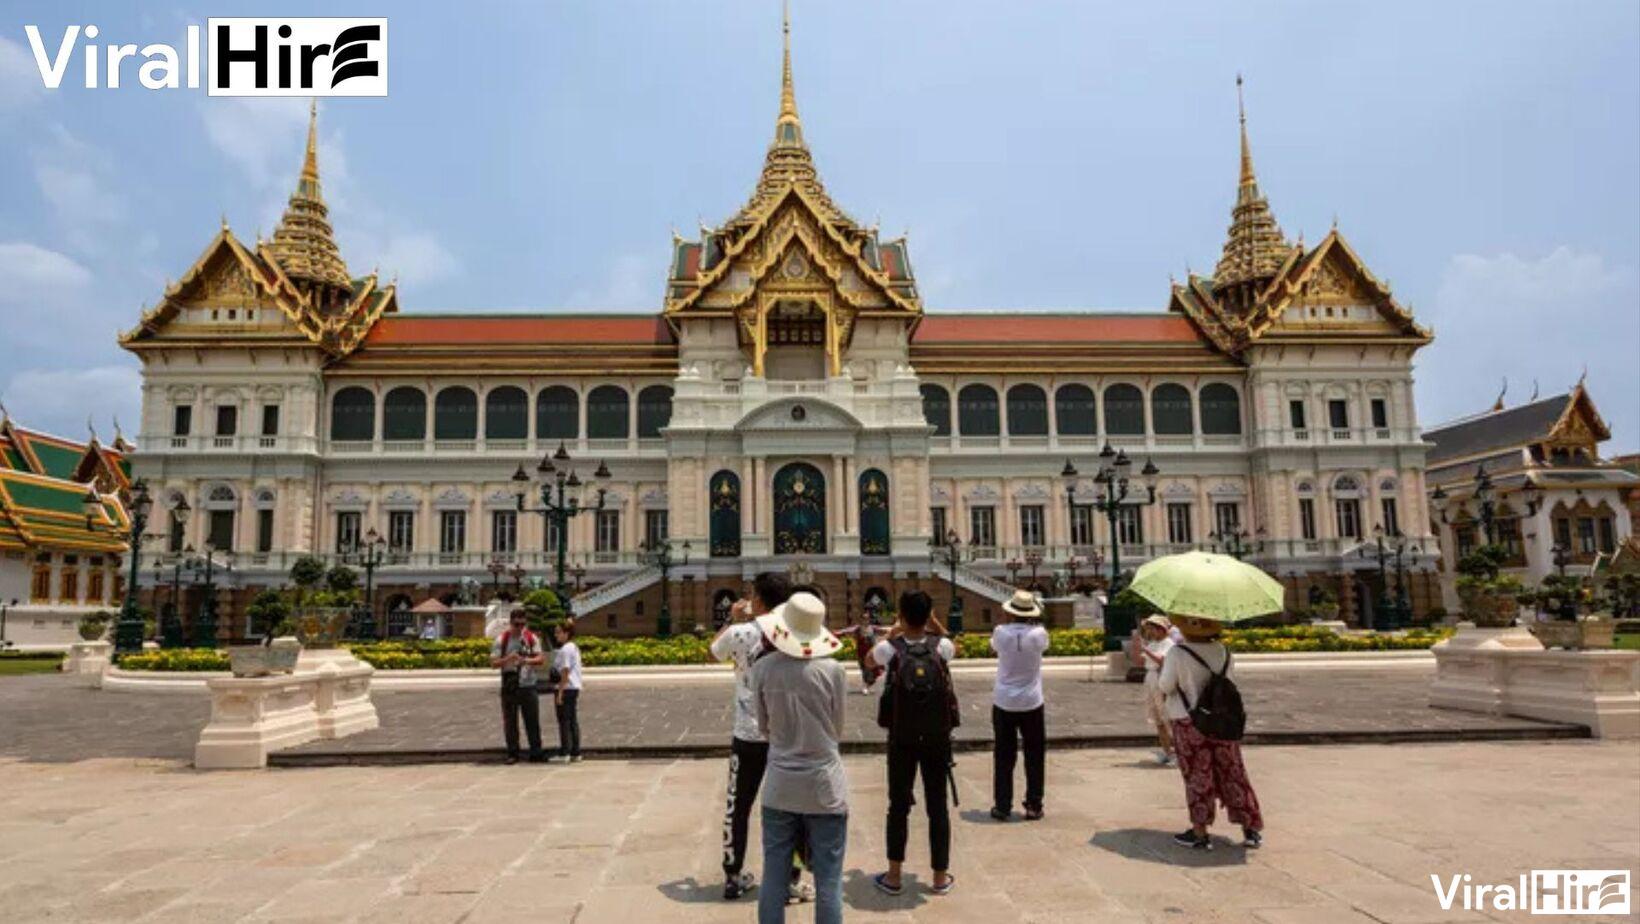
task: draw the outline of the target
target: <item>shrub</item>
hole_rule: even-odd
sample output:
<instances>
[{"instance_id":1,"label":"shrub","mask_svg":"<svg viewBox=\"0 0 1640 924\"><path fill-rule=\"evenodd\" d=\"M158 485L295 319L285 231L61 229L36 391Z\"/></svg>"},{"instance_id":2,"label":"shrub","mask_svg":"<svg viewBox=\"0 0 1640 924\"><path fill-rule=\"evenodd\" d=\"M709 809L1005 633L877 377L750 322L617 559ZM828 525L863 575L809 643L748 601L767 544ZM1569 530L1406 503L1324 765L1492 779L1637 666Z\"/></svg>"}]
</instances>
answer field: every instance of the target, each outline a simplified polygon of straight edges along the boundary
<instances>
[{"instance_id":1,"label":"shrub","mask_svg":"<svg viewBox=\"0 0 1640 924\"><path fill-rule=\"evenodd\" d=\"M82 639L89 641L96 641L102 639L112 618L111 614L105 611L97 611L81 617L78 624L78 632Z\"/></svg>"},{"instance_id":2,"label":"shrub","mask_svg":"<svg viewBox=\"0 0 1640 924\"><path fill-rule=\"evenodd\" d=\"M230 665L227 653L216 649L190 648L175 648L116 655L116 663L120 668L133 671L192 672L229 671Z\"/></svg>"},{"instance_id":3,"label":"shrub","mask_svg":"<svg viewBox=\"0 0 1640 924\"><path fill-rule=\"evenodd\" d=\"M328 590L336 594L350 594L356 591L359 585L357 573L352 569L344 565L335 565L325 575L324 580Z\"/></svg>"},{"instance_id":4,"label":"shrub","mask_svg":"<svg viewBox=\"0 0 1640 924\"><path fill-rule=\"evenodd\" d=\"M260 636L272 631L276 632L290 616L291 609L283 594L275 590L265 590L257 594L247 607L246 612L251 621L252 635Z\"/></svg>"}]
</instances>

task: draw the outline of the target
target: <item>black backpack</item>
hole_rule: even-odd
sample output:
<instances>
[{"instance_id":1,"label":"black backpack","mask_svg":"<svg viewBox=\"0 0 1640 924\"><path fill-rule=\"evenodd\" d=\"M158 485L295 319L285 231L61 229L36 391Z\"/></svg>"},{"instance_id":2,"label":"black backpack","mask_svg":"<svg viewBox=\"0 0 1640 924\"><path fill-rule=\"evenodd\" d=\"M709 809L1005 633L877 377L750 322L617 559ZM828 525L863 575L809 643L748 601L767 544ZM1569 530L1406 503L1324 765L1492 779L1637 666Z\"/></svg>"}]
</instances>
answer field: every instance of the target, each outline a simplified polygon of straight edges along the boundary
<instances>
[{"instance_id":1,"label":"black backpack","mask_svg":"<svg viewBox=\"0 0 1640 924\"><path fill-rule=\"evenodd\" d=\"M1216 672L1195 651L1181 644L1178 648L1194 659L1211 673L1196 703L1192 705L1181 688L1180 695L1195 728L1208 738L1223 741L1238 741L1243 738L1246 724L1246 715L1241 695L1234 682L1227 677L1231 662L1231 653L1227 650L1223 668Z\"/></svg>"},{"instance_id":2,"label":"black backpack","mask_svg":"<svg viewBox=\"0 0 1640 924\"><path fill-rule=\"evenodd\" d=\"M878 725L889 730L891 739L902 742L945 741L961 721L947 664L938 652L940 636L927 636L916 641L896 638L891 641L896 652L879 706Z\"/></svg>"}]
</instances>

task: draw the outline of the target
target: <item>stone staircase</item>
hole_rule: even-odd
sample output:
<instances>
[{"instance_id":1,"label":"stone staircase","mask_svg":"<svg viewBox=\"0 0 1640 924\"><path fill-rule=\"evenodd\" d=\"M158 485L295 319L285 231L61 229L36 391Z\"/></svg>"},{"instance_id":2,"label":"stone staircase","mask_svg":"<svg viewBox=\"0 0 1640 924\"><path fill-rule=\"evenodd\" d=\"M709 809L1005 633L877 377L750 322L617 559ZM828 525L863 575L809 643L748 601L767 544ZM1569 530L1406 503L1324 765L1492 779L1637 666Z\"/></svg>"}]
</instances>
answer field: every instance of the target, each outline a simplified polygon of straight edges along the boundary
<instances>
[{"instance_id":1,"label":"stone staircase","mask_svg":"<svg viewBox=\"0 0 1640 924\"><path fill-rule=\"evenodd\" d=\"M659 582L662 570L655 566L645 566L582 593L570 599L569 610L576 617L584 616Z\"/></svg>"},{"instance_id":2,"label":"stone staircase","mask_svg":"<svg viewBox=\"0 0 1640 924\"><path fill-rule=\"evenodd\" d=\"M958 586L965 590L1000 603L1011 599L1016 589L1012 584L990 577L966 565L958 565L956 571L956 581Z\"/></svg>"}]
</instances>

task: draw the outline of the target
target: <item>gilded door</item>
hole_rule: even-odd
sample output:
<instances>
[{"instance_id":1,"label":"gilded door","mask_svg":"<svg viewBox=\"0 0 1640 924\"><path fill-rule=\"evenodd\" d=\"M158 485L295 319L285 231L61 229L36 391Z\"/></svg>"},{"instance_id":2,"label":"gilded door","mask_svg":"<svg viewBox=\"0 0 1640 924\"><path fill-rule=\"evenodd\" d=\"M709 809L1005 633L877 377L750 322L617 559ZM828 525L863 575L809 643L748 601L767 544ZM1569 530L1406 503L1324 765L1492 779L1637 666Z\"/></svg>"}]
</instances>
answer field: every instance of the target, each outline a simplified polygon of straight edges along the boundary
<instances>
[{"instance_id":1,"label":"gilded door","mask_svg":"<svg viewBox=\"0 0 1640 924\"><path fill-rule=\"evenodd\" d=\"M826 550L826 505L824 477L815 466L805 463L791 463L780 469L775 475L773 483L774 547L775 554L824 554Z\"/></svg>"}]
</instances>

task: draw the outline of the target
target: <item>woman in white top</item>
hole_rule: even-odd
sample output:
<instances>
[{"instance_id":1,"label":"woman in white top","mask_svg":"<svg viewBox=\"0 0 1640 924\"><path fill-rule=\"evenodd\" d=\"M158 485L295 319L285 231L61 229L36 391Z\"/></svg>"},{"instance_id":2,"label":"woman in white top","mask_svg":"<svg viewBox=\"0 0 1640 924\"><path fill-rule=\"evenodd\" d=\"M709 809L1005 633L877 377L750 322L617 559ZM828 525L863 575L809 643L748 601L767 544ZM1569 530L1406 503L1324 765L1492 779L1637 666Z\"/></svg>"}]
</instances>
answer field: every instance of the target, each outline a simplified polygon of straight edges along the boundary
<instances>
[{"instance_id":1,"label":"woman in white top","mask_svg":"<svg viewBox=\"0 0 1640 924\"><path fill-rule=\"evenodd\" d=\"M1214 819L1216 802L1222 801L1231 822L1242 826L1246 848L1261 847L1263 822L1259 802L1248 778L1239 742L1209 738L1196 728L1189 715L1215 672L1231 676L1230 653L1219 640L1221 625L1213 621L1181 616L1174 619L1184 638L1166 654L1158 678L1158 688L1165 697L1178 764L1184 778L1191 828L1175 836L1175 842L1200 850L1212 849L1207 830Z\"/></svg>"},{"instance_id":2,"label":"woman in white top","mask_svg":"<svg viewBox=\"0 0 1640 924\"><path fill-rule=\"evenodd\" d=\"M554 654L554 666L560 675L555 697L556 715L560 736L560 759L578 763L581 759L580 729L578 719L578 701L582 686L582 661L578 646L574 643L575 629L574 620L566 620L555 627L555 638L559 647Z\"/></svg>"},{"instance_id":3,"label":"woman in white top","mask_svg":"<svg viewBox=\"0 0 1640 924\"><path fill-rule=\"evenodd\" d=\"M1159 763L1165 766L1172 761L1174 751L1171 732L1171 723L1166 713L1165 699L1158 686L1159 673L1166 655L1176 642L1177 629L1163 615L1155 614L1146 618L1140 625L1141 646L1139 650L1144 660L1145 672L1144 683L1147 717L1157 732L1159 747L1156 756Z\"/></svg>"},{"instance_id":4,"label":"woman in white top","mask_svg":"<svg viewBox=\"0 0 1640 924\"><path fill-rule=\"evenodd\" d=\"M1026 821L1043 818L1046 740L1045 735L1045 700L1041 674L1042 660L1051 640L1041 624L1041 604L1032 592L1021 590L1001 606L1005 619L994 630L989 643L998 660L993 700L992 720L995 742L993 752L993 804L991 818L1004 822L1012 816L1014 771L1020 742L1023 738L1026 787L1022 805Z\"/></svg>"}]
</instances>

